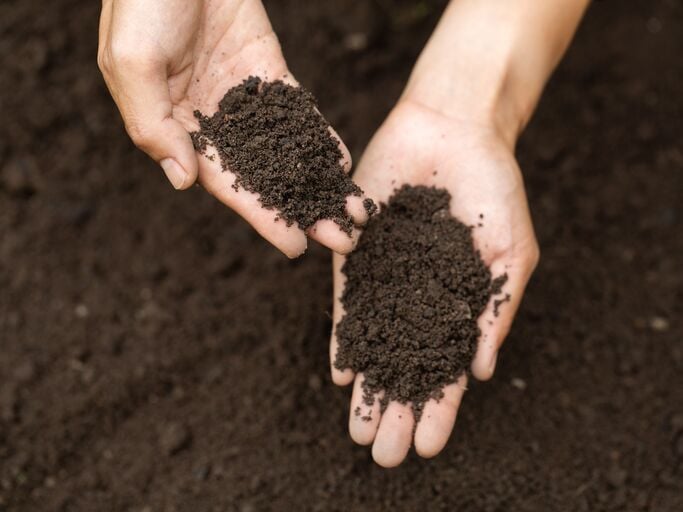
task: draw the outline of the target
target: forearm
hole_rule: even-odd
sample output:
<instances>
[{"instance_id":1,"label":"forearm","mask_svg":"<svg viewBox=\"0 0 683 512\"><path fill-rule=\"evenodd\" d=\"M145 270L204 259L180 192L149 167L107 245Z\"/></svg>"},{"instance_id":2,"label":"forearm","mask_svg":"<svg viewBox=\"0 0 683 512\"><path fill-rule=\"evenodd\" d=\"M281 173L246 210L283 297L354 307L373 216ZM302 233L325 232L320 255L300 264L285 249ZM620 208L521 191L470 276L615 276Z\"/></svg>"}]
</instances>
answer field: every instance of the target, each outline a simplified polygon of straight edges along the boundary
<instances>
[{"instance_id":1,"label":"forearm","mask_svg":"<svg viewBox=\"0 0 683 512\"><path fill-rule=\"evenodd\" d=\"M403 98L415 101L454 117L476 122L491 124L512 147L530 118L546 82L565 51L590 0L452 0L414 68Z\"/></svg>"}]
</instances>

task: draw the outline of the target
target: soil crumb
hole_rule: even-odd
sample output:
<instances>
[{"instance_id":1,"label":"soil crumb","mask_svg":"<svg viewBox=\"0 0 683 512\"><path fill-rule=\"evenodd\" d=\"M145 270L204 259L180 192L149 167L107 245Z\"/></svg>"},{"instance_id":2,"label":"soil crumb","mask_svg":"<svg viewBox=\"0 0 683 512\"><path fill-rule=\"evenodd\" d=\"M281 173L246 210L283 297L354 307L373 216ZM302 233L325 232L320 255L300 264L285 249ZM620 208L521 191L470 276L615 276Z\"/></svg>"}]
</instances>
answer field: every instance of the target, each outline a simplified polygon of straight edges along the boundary
<instances>
[{"instance_id":1,"label":"soil crumb","mask_svg":"<svg viewBox=\"0 0 683 512\"><path fill-rule=\"evenodd\" d=\"M278 80L270 82L252 76L228 91L218 105L218 111L209 118L198 111L194 113L199 122L200 130L191 134L195 149L205 155L210 144L217 150L224 171L229 170L236 175L234 187L257 193L264 208L278 210L278 216L291 225L296 222L301 229L306 230L322 219L333 219L345 233L350 235L354 224L346 208L346 196L359 196L363 193L344 171L339 141L331 135L329 124L319 112L313 95L301 87L295 87ZM365 206L369 213L376 205L366 198Z\"/></svg>"},{"instance_id":2,"label":"soil crumb","mask_svg":"<svg viewBox=\"0 0 683 512\"><path fill-rule=\"evenodd\" d=\"M368 198L364 199L363 204L364 208L368 215L369 216L370 216L374 215L377 211L377 206L372 199Z\"/></svg>"},{"instance_id":3,"label":"soil crumb","mask_svg":"<svg viewBox=\"0 0 683 512\"><path fill-rule=\"evenodd\" d=\"M495 299L494 302L494 317L498 317L500 313L500 308L504 303L509 302L511 298L511 294L507 294L501 299Z\"/></svg>"},{"instance_id":4,"label":"soil crumb","mask_svg":"<svg viewBox=\"0 0 683 512\"><path fill-rule=\"evenodd\" d=\"M491 283L491 291L492 295L497 295L501 293L504 286L508 282L508 277L507 273L505 273L493 279Z\"/></svg>"},{"instance_id":5,"label":"soil crumb","mask_svg":"<svg viewBox=\"0 0 683 512\"><path fill-rule=\"evenodd\" d=\"M507 277L491 280L491 274L473 245L471 229L449 213L450 194L444 189L403 186L368 223L355 251L349 255L342 269L347 281L341 300L346 313L337 326L339 346L335 366L340 369L350 368L364 374L364 400L369 405L373 404L375 394L384 390L383 405L392 400L411 404L417 422L427 399L443 397L443 387L456 381L468 368L473 358L480 333L476 320L487 305L494 286L498 292Z\"/></svg>"}]
</instances>

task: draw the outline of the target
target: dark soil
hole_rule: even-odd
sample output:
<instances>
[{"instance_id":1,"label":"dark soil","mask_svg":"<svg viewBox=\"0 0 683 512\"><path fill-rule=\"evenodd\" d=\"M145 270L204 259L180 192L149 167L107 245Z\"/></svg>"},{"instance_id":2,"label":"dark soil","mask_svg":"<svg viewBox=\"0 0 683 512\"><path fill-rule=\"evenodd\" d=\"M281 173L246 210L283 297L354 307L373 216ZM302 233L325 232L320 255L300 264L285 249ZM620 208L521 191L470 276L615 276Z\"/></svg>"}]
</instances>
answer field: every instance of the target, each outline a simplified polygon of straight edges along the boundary
<instances>
[{"instance_id":1,"label":"dark soil","mask_svg":"<svg viewBox=\"0 0 683 512\"><path fill-rule=\"evenodd\" d=\"M321 219L333 219L345 233L351 234L354 224L346 208L346 198L351 195L360 196L362 192L344 171L339 141L330 134L329 124L319 112L313 95L300 87L294 87L281 81L263 82L259 77L250 77L241 84L230 89L219 103L217 111L210 118L196 110L195 115L200 125L200 131L192 134L196 150L206 152L208 145L212 145L218 153L224 171L229 170L236 175L234 189L242 188L258 194L260 203L267 209L274 209L290 225L296 222L304 231ZM373 207L371 202L366 205L366 209Z\"/></svg>"},{"instance_id":2,"label":"dark soil","mask_svg":"<svg viewBox=\"0 0 683 512\"><path fill-rule=\"evenodd\" d=\"M199 188L174 192L159 168L131 144L95 65L99 2L76 0L44 2L0 1L0 292L0 504L10 512L205 512L288 510L465 510L490 512L683 511L683 245L682 58L683 6L668 0L595 2L517 149L543 255L490 383L469 382L452 439L440 456L427 462L413 455L400 467L389 472L374 465L367 447L354 446L347 433L349 390L332 386L328 372L331 292L330 252L314 246L304 258L289 262L237 217ZM445 2L328 0L324 2L273 0L266 3L294 73L321 101L321 106L356 158L401 92L411 65Z\"/></svg>"},{"instance_id":3,"label":"dark soil","mask_svg":"<svg viewBox=\"0 0 683 512\"><path fill-rule=\"evenodd\" d=\"M384 391L382 405L394 400L411 404L414 416L419 422L425 401L443 397L443 387L456 381L472 363L480 332L476 321L490 299L492 284L490 272L474 248L471 228L454 218L449 211L451 197L446 189L405 186L396 191L378 215L370 220L354 252L348 256L342 270L347 279L341 300L346 312L336 329L339 346L335 366L340 369L350 368L364 375L363 387L365 404L372 405L378 392Z\"/></svg>"}]
</instances>

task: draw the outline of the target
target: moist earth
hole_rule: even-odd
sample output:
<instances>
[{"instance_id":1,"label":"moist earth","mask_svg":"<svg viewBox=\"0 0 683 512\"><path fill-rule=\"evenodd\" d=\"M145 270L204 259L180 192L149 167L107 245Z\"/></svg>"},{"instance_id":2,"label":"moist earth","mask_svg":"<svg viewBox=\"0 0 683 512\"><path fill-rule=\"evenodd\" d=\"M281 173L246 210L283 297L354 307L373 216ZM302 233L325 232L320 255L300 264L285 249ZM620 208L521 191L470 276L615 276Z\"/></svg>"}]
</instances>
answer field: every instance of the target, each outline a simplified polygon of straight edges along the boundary
<instances>
[{"instance_id":1,"label":"moist earth","mask_svg":"<svg viewBox=\"0 0 683 512\"><path fill-rule=\"evenodd\" d=\"M330 133L330 125L319 112L313 95L301 87L287 84L280 80L269 82L252 76L226 92L215 113L209 117L194 111L201 129L191 134L196 149L206 154L209 145L217 151L224 171L228 170L235 174L234 189L243 188L258 195L258 200L264 208L277 210L278 215L290 225L296 222L302 230L307 230L319 220L330 219L336 222L343 231L350 235L354 224L346 208L346 198L352 195L359 196L363 193L344 171L339 141ZM373 206L370 199L366 199L365 207L369 212Z\"/></svg>"},{"instance_id":2,"label":"moist earth","mask_svg":"<svg viewBox=\"0 0 683 512\"><path fill-rule=\"evenodd\" d=\"M425 402L431 398L440 399L443 395L443 387L456 381L468 368L473 358L480 333L477 320L488 302L494 285L489 270L474 247L471 228L452 216L449 212L451 197L447 190L430 187L404 185L394 193L376 216L369 221L354 252L348 255L342 269L346 278L341 300L345 313L335 329L339 346L334 365L340 369L351 368L355 373L363 372L364 403L372 406L378 393L383 392L382 405L392 401L411 404L414 416L419 421ZM503 279L496 279L495 286L499 292Z\"/></svg>"},{"instance_id":3,"label":"moist earth","mask_svg":"<svg viewBox=\"0 0 683 512\"><path fill-rule=\"evenodd\" d=\"M595 1L517 147L542 256L490 382L469 381L452 438L439 457L425 461L414 455L390 472L374 465L368 447L354 446L347 433L350 390L330 383L328 347L332 293L329 251L313 246L304 258L290 262L202 189L174 192L158 167L131 144L95 64L100 3L87 0L2 1L0 11L0 361L0 508L12 512L209 512L279 510L448 510L544 512L666 512L683 510L683 260L683 175L680 35L683 31L681 2ZM324 2L274 0L265 2L293 73L321 100L320 108L350 148L355 161L400 94L411 67L446 2L328 0Z\"/></svg>"}]
</instances>

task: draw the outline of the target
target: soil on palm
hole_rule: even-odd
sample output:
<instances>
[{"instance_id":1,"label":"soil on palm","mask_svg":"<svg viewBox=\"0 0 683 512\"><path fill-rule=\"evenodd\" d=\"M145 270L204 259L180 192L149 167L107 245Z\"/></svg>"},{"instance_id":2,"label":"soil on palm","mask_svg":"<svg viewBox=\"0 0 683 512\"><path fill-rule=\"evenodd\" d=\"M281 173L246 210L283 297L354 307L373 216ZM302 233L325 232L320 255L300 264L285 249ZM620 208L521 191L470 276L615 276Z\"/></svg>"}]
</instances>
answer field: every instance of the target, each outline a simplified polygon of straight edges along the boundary
<instances>
[{"instance_id":1,"label":"soil on palm","mask_svg":"<svg viewBox=\"0 0 683 512\"><path fill-rule=\"evenodd\" d=\"M335 366L340 369L350 368L364 374L364 401L371 406L377 393L384 392L382 406L392 400L411 404L415 418L419 421L424 404L430 398L440 399L443 395L443 387L453 382L466 371L472 361L480 333L477 322L495 287L499 292L502 279L491 280L491 274L473 245L472 230L449 213L450 195L445 189L403 186L368 224L355 251L349 255L342 269L347 281L341 298L346 314L336 327L339 346Z\"/></svg>"},{"instance_id":2,"label":"soil on palm","mask_svg":"<svg viewBox=\"0 0 683 512\"><path fill-rule=\"evenodd\" d=\"M200 125L200 130L192 134L195 149L206 154L209 144L217 150L224 171L229 170L236 175L234 187L257 193L264 208L278 210L278 216L291 225L296 222L304 231L322 219L333 219L345 233L350 234L354 224L346 208L346 197L359 196L363 193L344 171L339 141L331 134L329 124L318 111L313 95L301 87L295 87L278 80L269 82L250 76L239 85L230 89L219 103L218 111L209 117L196 110L195 115ZM366 208L369 212L373 204L366 204Z\"/></svg>"}]
</instances>

